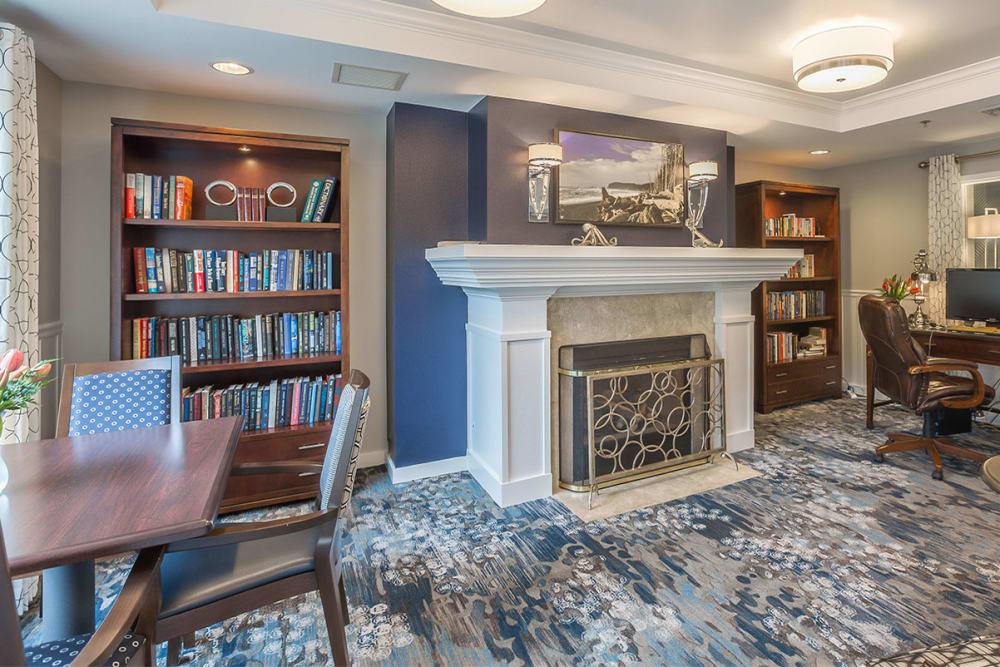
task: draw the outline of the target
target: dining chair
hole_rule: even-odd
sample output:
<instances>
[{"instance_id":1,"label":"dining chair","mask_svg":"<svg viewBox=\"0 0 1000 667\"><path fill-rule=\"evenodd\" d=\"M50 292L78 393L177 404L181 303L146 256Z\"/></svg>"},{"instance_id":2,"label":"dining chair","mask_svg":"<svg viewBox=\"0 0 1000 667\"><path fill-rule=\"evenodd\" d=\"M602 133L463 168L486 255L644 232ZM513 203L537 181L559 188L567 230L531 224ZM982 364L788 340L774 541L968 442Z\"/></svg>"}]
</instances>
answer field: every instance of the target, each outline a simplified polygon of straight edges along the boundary
<instances>
[{"instance_id":1,"label":"dining chair","mask_svg":"<svg viewBox=\"0 0 1000 667\"><path fill-rule=\"evenodd\" d=\"M206 535L169 545L159 569L161 586L159 610L153 634L155 643L168 642L167 664L178 664L182 638L190 638L194 632L232 617L290 597L319 590L334 661L338 665L350 664L345 632L348 610L341 569L339 520L355 451L361 447L364 425L362 414L368 411L369 378L355 369L343 388L323 463L283 462L234 464L230 475L248 475L294 473L320 475L314 511L303 515L264 521L222 524Z\"/></svg>"},{"instance_id":2,"label":"dining chair","mask_svg":"<svg viewBox=\"0 0 1000 667\"><path fill-rule=\"evenodd\" d=\"M34 646L23 645L3 536L0 527L0 636L0 665L44 665L51 667L62 665L77 666L103 664L117 667L128 664L155 665L151 642L146 641L155 620L158 566L163 554L163 547L153 548L143 551L133 565L122 589L104 620L93 634L79 635Z\"/></svg>"},{"instance_id":3,"label":"dining chair","mask_svg":"<svg viewBox=\"0 0 1000 667\"><path fill-rule=\"evenodd\" d=\"M180 356L65 365L57 418L56 437L76 436L177 423L181 421Z\"/></svg>"}]
</instances>

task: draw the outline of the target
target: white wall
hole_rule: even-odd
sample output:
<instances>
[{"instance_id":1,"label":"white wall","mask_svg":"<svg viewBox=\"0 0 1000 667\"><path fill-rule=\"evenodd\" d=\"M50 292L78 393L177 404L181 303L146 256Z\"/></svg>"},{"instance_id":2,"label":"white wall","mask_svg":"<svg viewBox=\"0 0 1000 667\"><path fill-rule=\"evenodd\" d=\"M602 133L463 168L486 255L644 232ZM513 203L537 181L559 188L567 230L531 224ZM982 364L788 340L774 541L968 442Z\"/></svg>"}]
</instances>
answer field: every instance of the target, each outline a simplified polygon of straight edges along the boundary
<instances>
[{"instance_id":1,"label":"white wall","mask_svg":"<svg viewBox=\"0 0 1000 667\"><path fill-rule=\"evenodd\" d=\"M110 279L110 117L118 117L238 128L242 129L348 138L351 142L350 317L351 363L372 378L372 413L367 430L363 465L373 464L386 449L385 372L385 118L381 115L356 115L184 96L75 82L64 82L62 90L61 306L64 335L64 357L69 362L107 360L109 355Z\"/></svg>"}]
</instances>

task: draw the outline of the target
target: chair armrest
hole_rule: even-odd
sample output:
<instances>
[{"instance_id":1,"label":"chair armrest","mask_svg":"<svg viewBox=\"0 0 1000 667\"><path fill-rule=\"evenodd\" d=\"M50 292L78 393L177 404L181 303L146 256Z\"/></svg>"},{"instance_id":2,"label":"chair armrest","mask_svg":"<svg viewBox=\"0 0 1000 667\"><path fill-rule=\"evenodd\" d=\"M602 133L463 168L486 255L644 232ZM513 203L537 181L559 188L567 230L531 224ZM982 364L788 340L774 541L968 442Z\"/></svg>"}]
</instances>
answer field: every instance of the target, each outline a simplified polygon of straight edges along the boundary
<instances>
[{"instance_id":1,"label":"chair armrest","mask_svg":"<svg viewBox=\"0 0 1000 667\"><path fill-rule=\"evenodd\" d=\"M322 511L316 511L308 514L259 522L246 522L221 524L210 532L204 535L168 545L166 551L171 552L200 549L268 538L305 530L328 523L335 524L339 511L338 507Z\"/></svg>"},{"instance_id":2,"label":"chair armrest","mask_svg":"<svg viewBox=\"0 0 1000 667\"><path fill-rule=\"evenodd\" d=\"M159 585L157 581L160 563L164 553L164 547L160 546L142 550L135 561L123 587L107 616L93 635L72 662L73 666L104 664L119 645L124 634L129 631ZM154 638L147 636L146 640L152 642Z\"/></svg>"},{"instance_id":3,"label":"chair armrest","mask_svg":"<svg viewBox=\"0 0 1000 667\"><path fill-rule=\"evenodd\" d=\"M923 366L913 366L908 369L908 374L915 375L934 372L951 371L965 372L970 374L975 384L975 391L970 397L962 399L954 398L945 398L940 401L944 407L957 409L978 408L982 403L985 396L985 385L976 363L960 360L941 358L929 358Z\"/></svg>"},{"instance_id":4,"label":"chair armrest","mask_svg":"<svg viewBox=\"0 0 1000 667\"><path fill-rule=\"evenodd\" d=\"M321 473L323 468L322 464L290 461L281 461L277 462L257 463L249 463L235 464L230 468L230 476L243 476L261 474L314 473L317 474Z\"/></svg>"}]
</instances>

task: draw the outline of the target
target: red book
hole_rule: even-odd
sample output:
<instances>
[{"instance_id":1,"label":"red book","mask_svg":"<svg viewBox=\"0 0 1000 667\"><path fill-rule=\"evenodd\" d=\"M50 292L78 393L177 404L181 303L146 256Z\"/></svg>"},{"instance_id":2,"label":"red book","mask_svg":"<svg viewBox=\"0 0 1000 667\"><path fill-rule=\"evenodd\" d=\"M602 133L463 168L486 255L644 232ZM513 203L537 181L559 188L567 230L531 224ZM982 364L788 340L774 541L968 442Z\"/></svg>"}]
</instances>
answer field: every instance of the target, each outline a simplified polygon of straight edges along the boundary
<instances>
[{"instance_id":1,"label":"red book","mask_svg":"<svg viewBox=\"0 0 1000 667\"><path fill-rule=\"evenodd\" d=\"M204 256L202 250L193 250L194 260L194 270L195 292L200 293L205 292Z\"/></svg>"},{"instance_id":2,"label":"red book","mask_svg":"<svg viewBox=\"0 0 1000 667\"><path fill-rule=\"evenodd\" d=\"M301 395L301 383L297 382L293 386L292 408L290 418L290 425L293 426L299 424L299 415Z\"/></svg>"},{"instance_id":3,"label":"red book","mask_svg":"<svg viewBox=\"0 0 1000 667\"><path fill-rule=\"evenodd\" d=\"M145 249L140 247L133 247L135 280L135 289L137 293L147 293L148 289L146 264L145 257Z\"/></svg>"},{"instance_id":4,"label":"red book","mask_svg":"<svg viewBox=\"0 0 1000 667\"><path fill-rule=\"evenodd\" d=\"M125 200L125 218L135 218L135 173L130 173L126 175Z\"/></svg>"}]
</instances>

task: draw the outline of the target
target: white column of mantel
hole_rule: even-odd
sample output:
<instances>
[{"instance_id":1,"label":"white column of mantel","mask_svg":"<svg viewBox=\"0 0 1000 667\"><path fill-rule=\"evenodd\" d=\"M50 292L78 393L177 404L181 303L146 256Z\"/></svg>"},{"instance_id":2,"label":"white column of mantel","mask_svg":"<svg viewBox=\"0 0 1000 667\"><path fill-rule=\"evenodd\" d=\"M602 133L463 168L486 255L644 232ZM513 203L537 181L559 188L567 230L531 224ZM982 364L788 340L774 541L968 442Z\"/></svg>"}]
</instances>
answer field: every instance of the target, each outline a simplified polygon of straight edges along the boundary
<instances>
[{"instance_id":1,"label":"white column of mantel","mask_svg":"<svg viewBox=\"0 0 1000 667\"><path fill-rule=\"evenodd\" d=\"M468 310L467 335L467 396L468 436L467 462L469 471L499 506L503 507L550 496L552 490L550 440L550 332L547 327L547 302L555 288L514 288L487 290L466 287Z\"/></svg>"},{"instance_id":2,"label":"white column of mantel","mask_svg":"<svg viewBox=\"0 0 1000 667\"><path fill-rule=\"evenodd\" d=\"M753 401L754 395L754 357L753 340L754 318L751 311L751 292L759 283L751 282L744 284L731 284L715 290L715 356L725 358L726 441L727 451L734 452L752 448L755 442Z\"/></svg>"}]
</instances>

